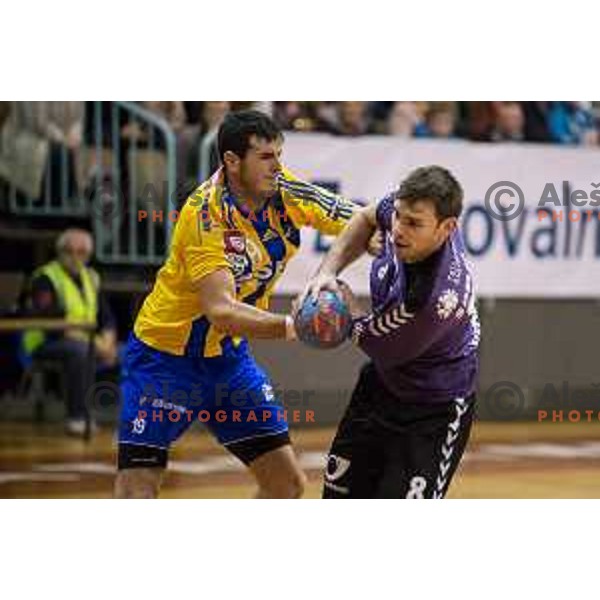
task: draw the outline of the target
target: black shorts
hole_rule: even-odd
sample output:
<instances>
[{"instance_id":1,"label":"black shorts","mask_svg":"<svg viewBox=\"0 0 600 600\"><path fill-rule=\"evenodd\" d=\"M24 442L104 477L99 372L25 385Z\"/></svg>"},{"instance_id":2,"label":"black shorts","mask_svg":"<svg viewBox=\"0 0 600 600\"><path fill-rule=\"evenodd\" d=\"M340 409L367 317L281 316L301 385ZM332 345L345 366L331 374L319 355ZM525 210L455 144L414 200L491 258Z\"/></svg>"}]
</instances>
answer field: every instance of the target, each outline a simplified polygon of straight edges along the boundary
<instances>
[{"instance_id":1,"label":"black shorts","mask_svg":"<svg viewBox=\"0 0 600 600\"><path fill-rule=\"evenodd\" d=\"M443 498L465 449L469 436L473 418L475 395L443 404L405 403L393 398L383 385L373 365L369 363L363 368L346 412L339 426L328 456L324 477L323 498Z\"/></svg>"}]
</instances>

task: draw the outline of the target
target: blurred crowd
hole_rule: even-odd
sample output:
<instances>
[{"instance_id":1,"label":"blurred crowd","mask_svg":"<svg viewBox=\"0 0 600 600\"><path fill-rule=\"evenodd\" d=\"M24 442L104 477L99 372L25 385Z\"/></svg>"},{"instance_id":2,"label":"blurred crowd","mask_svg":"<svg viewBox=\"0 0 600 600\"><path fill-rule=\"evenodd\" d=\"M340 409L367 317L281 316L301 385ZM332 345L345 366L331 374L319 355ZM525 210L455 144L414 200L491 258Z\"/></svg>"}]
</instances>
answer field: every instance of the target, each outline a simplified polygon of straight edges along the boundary
<instances>
[{"instance_id":1,"label":"blurred crowd","mask_svg":"<svg viewBox=\"0 0 600 600\"><path fill-rule=\"evenodd\" d=\"M600 102L538 101L520 102L516 101L471 102L437 101L433 102L393 101L299 102L273 102L273 114L283 128L287 130L324 132L346 136L356 136L368 134L386 135L407 138L434 138L447 139L460 138L482 142L535 142L595 146L599 144Z\"/></svg>"},{"instance_id":2,"label":"blurred crowd","mask_svg":"<svg viewBox=\"0 0 600 600\"><path fill-rule=\"evenodd\" d=\"M599 146L600 102L558 101L496 101L490 102L418 101L300 101L255 102L249 101L143 101L136 103L141 109L167 123L174 135L176 146L177 181L186 184L205 177L219 165L215 133L228 112L246 108L255 108L270 114L285 131L316 132L352 137L370 134L403 138L463 139L480 142L530 142L588 146ZM165 139L148 119L136 119L126 110L115 110L115 102L0 102L0 181L11 177L16 186L32 197L39 197L43 192L50 198L71 196L94 180L90 173L106 171L106 165L99 166L82 159L82 149L100 145L107 151L119 149L118 158L122 182L126 183L131 166L131 152L136 151L133 160L142 161L147 173L141 180L150 181L153 175L165 171L157 161L164 160ZM102 162L115 161L113 157Z\"/></svg>"},{"instance_id":3,"label":"blurred crowd","mask_svg":"<svg viewBox=\"0 0 600 600\"><path fill-rule=\"evenodd\" d=\"M583 145L599 145L600 102L556 101L495 101L491 102L419 101L284 101L277 102L183 101L144 101L137 104L166 120L176 134L187 138L194 145L204 136L215 130L229 111L253 107L269 113L284 130L308 132L327 132L335 135L354 136L369 134L422 138L461 138L477 141L520 141ZM92 102L0 102L0 127L12 117L25 127L46 137L51 141L73 148L92 137L93 132L85 129L85 122L91 122ZM148 133L135 124L122 124L120 134L123 139L143 145ZM107 140L111 138L110 102L103 102L103 132Z\"/></svg>"}]
</instances>

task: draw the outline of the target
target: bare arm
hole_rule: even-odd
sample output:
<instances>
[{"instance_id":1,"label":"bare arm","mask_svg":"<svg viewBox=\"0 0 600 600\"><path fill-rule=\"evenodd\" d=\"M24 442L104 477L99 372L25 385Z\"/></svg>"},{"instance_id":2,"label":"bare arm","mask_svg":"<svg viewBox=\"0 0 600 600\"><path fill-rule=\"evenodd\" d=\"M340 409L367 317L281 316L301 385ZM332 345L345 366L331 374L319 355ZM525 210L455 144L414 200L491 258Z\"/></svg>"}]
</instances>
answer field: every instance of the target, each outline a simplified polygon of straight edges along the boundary
<instances>
[{"instance_id":1,"label":"bare arm","mask_svg":"<svg viewBox=\"0 0 600 600\"><path fill-rule=\"evenodd\" d=\"M265 311L243 303L237 300L235 296L235 283L232 273L225 269L218 269L193 284L193 288L199 295L202 311L213 325L219 330L228 334L257 338L272 339L290 339L293 329L286 325L286 316Z\"/></svg>"},{"instance_id":2,"label":"bare arm","mask_svg":"<svg viewBox=\"0 0 600 600\"><path fill-rule=\"evenodd\" d=\"M347 226L336 239L320 266L317 273L321 273L336 276L345 268L367 251L369 242L377 226L375 213L377 205L373 204L361 209L352 217Z\"/></svg>"},{"instance_id":3,"label":"bare arm","mask_svg":"<svg viewBox=\"0 0 600 600\"><path fill-rule=\"evenodd\" d=\"M332 246L324 258L315 275L309 282L307 287L301 298L309 294L316 298L320 291L324 289L339 291L339 287L335 278L348 266L368 250L370 241L377 227L376 214L376 204L372 204L359 210L350 220L346 227L335 240Z\"/></svg>"}]
</instances>

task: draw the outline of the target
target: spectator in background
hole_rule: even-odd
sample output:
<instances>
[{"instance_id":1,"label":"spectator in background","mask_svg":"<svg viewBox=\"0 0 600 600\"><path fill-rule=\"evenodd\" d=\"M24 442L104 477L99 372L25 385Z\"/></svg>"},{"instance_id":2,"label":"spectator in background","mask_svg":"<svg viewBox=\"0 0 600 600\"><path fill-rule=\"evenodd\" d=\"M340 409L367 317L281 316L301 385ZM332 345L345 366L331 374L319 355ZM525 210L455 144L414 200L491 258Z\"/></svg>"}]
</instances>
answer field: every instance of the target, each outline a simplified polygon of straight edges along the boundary
<instances>
[{"instance_id":1,"label":"spectator in background","mask_svg":"<svg viewBox=\"0 0 600 600\"><path fill-rule=\"evenodd\" d=\"M231 111L234 112L245 110L258 110L265 111L265 107L269 107L270 103L269 101L228 101ZM266 112L270 112L270 109L266 111Z\"/></svg>"},{"instance_id":2,"label":"spectator in background","mask_svg":"<svg viewBox=\"0 0 600 600\"><path fill-rule=\"evenodd\" d=\"M381 133L385 133L385 124L391 109L396 102L391 101L371 101L369 107L370 113L375 124L375 128Z\"/></svg>"},{"instance_id":3,"label":"spectator in background","mask_svg":"<svg viewBox=\"0 0 600 600\"><path fill-rule=\"evenodd\" d=\"M188 174L193 175L195 180L201 181L209 177L219 166L219 156L217 144L217 136L218 130L225 117L231 110L231 102L227 101L207 101L202 104L200 120L200 130L196 140L189 164L188 170Z\"/></svg>"},{"instance_id":4,"label":"spectator in background","mask_svg":"<svg viewBox=\"0 0 600 600\"><path fill-rule=\"evenodd\" d=\"M141 104L149 111L164 118L176 134L181 132L187 123L187 117L182 101L145 101Z\"/></svg>"},{"instance_id":5,"label":"spectator in background","mask_svg":"<svg viewBox=\"0 0 600 600\"><path fill-rule=\"evenodd\" d=\"M548 114L550 102L544 101L528 101L526 102L520 102L523 110L525 122L524 132L526 141L531 142L547 142L551 141L548 126Z\"/></svg>"},{"instance_id":6,"label":"spectator in background","mask_svg":"<svg viewBox=\"0 0 600 600\"><path fill-rule=\"evenodd\" d=\"M525 117L522 109L520 102L505 101L503 102L480 103L489 105L486 107L478 107L479 111L478 118L480 119L477 125L477 132L471 139L476 141L491 142L522 142L525 138ZM484 124L487 124L487 130L483 130Z\"/></svg>"},{"instance_id":7,"label":"spectator in background","mask_svg":"<svg viewBox=\"0 0 600 600\"><path fill-rule=\"evenodd\" d=\"M69 228L60 235L56 244L57 259L35 270L27 285L24 312L30 316L63 318L69 321L89 323L96 326L95 349L98 362L105 367L115 367L117 360L117 340L115 322L106 300L100 293L100 279L96 271L87 266L93 252L93 238L87 231ZM80 436L85 433L85 401L89 379L88 353L89 349L89 333L75 329L56 334L48 334L35 330L26 331L23 338L23 350L28 357L57 360L63 363L67 406L66 430L68 434Z\"/></svg>"},{"instance_id":8,"label":"spectator in background","mask_svg":"<svg viewBox=\"0 0 600 600\"><path fill-rule=\"evenodd\" d=\"M127 124L127 113L123 110L119 110L113 101L86 101L84 104L84 131L83 136L85 145L92 147L96 147L96 135L100 136L99 142L101 147L108 149L112 148L114 143L113 136L113 119L116 120L115 128L117 136L121 136L124 128Z\"/></svg>"},{"instance_id":9,"label":"spectator in background","mask_svg":"<svg viewBox=\"0 0 600 600\"><path fill-rule=\"evenodd\" d=\"M551 140L561 144L594 145L598 145L598 132L593 114L590 108L583 102L551 102L548 114L548 123Z\"/></svg>"},{"instance_id":10,"label":"spectator in background","mask_svg":"<svg viewBox=\"0 0 600 600\"><path fill-rule=\"evenodd\" d=\"M186 116L186 120L189 125L199 126L200 122L202 103L201 101L184 101L182 102Z\"/></svg>"},{"instance_id":11,"label":"spectator in background","mask_svg":"<svg viewBox=\"0 0 600 600\"><path fill-rule=\"evenodd\" d=\"M456 135L457 110L454 102L433 102L429 104L424 122L417 124L415 128L415 137L450 139Z\"/></svg>"},{"instance_id":12,"label":"spectator in background","mask_svg":"<svg viewBox=\"0 0 600 600\"><path fill-rule=\"evenodd\" d=\"M272 101L260 100L262 101L252 101L247 109L251 109L256 110L265 114L272 117L273 113L273 108L274 102ZM231 110L243 110L236 107L239 103L235 102L231 102Z\"/></svg>"},{"instance_id":13,"label":"spectator in background","mask_svg":"<svg viewBox=\"0 0 600 600\"><path fill-rule=\"evenodd\" d=\"M170 126L176 134L180 133L184 128L187 122L186 112L181 101L144 101L139 103L144 108L150 112L164 119ZM146 126L135 119L132 119L121 127L121 136L131 144L135 144L140 147L148 147L151 141L152 137L151 133ZM153 147L160 149L165 149L163 136L154 134Z\"/></svg>"},{"instance_id":14,"label":"spectator in background","mask_svg":"<svg viewBox=\"0 0 600 600\"><path fill-rule=\"evenodd\" d=\"M491 102L472 101L474 102L464 102L463 107L464 120L463 131L464 137L474 141L490 141L490 132L493 126L494 118L494 110Z\"/></svg>"},{"instance_id":15,"label":"spectator in background","mask_svg":"<svg viewBox=\"0 0 600 600\"><path fill-rule=\"evenodd\" d=\"M273 118L283 130L308 132L323 129L324 125L319 118L317 113L318 107L318 103L314 102L290 101L274 103L274 111Z\"/></svg>"},{"instance_id":16,"label":"spectator in background","mask_svg":"<svg viewBox=\"0 0 600 600\"><path fill-rule=\"evenodd\" d=\"M423 123L422 107L417 102L407 101L395 101L391 107L387 117L387 121L384 130L384 134L400 137L409 138L414 136L416 131Z\"/></svg>"},{"instance_id":17,"label":"spectator in background","mask_svg":"<svg viewBox=\"0 0 600 600\"><path fill-rule=\"evenodd\" d=\"M182 101L141 101L142 107L165 120L175 134L176 140L176 177L178 186L185 185L188 174L191 157L195 152L198 141L199 125L188 122L188 114ZM138 147L154 149L163 151L166 149L164 137L154 127L141 125L138 121L133 120L122 129L122 136L131 143L135 143Z\"/></svg>"},{"instance_id":18,"label":"spectator in background","mask_svg":"<svg viewBox=\"0 0 600 600\"><path fill-rule=\"evenodd\" d=\"M525 119L523 110L519 102L512 101L494 102L495 114L494 126L491 133L491 141L523 141L525 137L524 135Z\"/></svg>"},{"instance_id":19,"label":"spectator in background","mask_svg":"<svg viewBox=\"0 0 600 600\"><path fill-rule=\"evenodd\" d=\"M371 133L372 129L370 119L367 108L367 103L362 101L345 101L337 103L337 118L331 132L337 135L346 136L357 136Z\"/></svg>"},{"instance_id":20,"label":"spectator in background","mask_svg":"<svg viewBox=\"0 0 600 600\"><path fill-rule=\"evenodd\" d=\"M78 193L76 173L76 164L82 143L84 106L84 102L60 102L41 101L37 102L13 102L17 127L30 132L48 141L48 159L39 196L49 199L51 204L74 197Z\"/></svg>"},{"instance_id":21,"label":"spectator in background","mask_svg":"<svg viewBox=\"0 0 600 600\"><path fill-rule=\"evenodd\" d=\"M214 136L226 114L232 110L232 103L228 101L192 101L183 103L187 118L187 144L188 148L185 165L185 187L192 186L199 180L205 179L208 175L202 177L198 172L204 168L213 172L218 166L218 154L215 147L209 143L208 158L205 168L200 165L200 147L203 140L208 140Z\"/></svg>"},{"instance_id":22,"label":"spectator in background","mask_svg":"<svg viewBox=\"0 0 600 600\"><path fill-rule=\"evenodd\" d=\"M87 163L85 167L84 194L87 201L97 203L94 214L98 215L100 206L105 211L103 224L106 228L107 235L112 228L114 217L113 208L121 201L129 202L130 198L130 158L129 151L133 145L143 147L147 142L147 132L138 121L132 120L130 114L113 101L87 101L85 105L84 143L90 150L87 154ZM128 214L126 208L121 214Z\"/></svg>"},{"instance_id":23,"label":"spectator in background","mask_svg":"<svg viewBox=\"0 0 600 600\"><path fill-rule=\"evenodd\" d=\"M336 129L338 121L339 102L331 101L319 101L313 103L317 120L317 129L321 131L331 133Z\"/></svg>"},{"instance_id":24,"label":"spectator in background","mask_svg":"<svg viewBox=\"0 0 600 600\"><path fill-rule=\"evenodd\" d=\"M203 135L213 132L218 130L225 117L231 111L231 102L227 101L208 101L203 102L200 121L202 129Z\"/></svg>"}]
</instances>

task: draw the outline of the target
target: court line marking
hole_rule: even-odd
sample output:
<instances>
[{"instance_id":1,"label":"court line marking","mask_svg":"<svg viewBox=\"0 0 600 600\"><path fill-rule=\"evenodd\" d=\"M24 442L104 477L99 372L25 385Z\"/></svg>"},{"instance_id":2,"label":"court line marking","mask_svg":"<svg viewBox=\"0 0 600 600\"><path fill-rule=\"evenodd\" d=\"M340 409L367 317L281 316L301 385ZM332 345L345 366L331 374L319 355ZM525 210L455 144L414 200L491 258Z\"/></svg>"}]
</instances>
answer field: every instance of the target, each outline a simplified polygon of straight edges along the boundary
<instances>
[{"instance_id":1,"label":"court line marking","mask_svg":"<svg viewBox=\"0 0 600 600\"><path fill-rule=\"evenodd\" d=\"M0 485L5 484L24 481L29 482L66 482L70 483L75 482L79 482L81 478L77 473L62 473L58 474L40 473L32 471L27 472L0 472Z\"/></svg>"},{"instance_id":2,"label":"court line marking","mask_svg":"<svg viewBox=\"0 0 600 600\"><path fill-rule=\"evenodd\" d=\"M552 459L559 460L600 458L600 441L583 441L569 444L545 443L510 444L487 444L478 446L465 453L464 461L498 461L509 462L524 459ZM79 481L82 475L95 475L114 476L116 469L115 465L106 462L90 461L83 462L45 463L33 464L30 471L0 471L0 485L20 481L42 482L61 481L68 482ZM214 456L201 460L172 460L169 464L169 471L176 474L199 476L214 473L242 472L246 469L241 462L232 456ZM326 453L310 451L299 454L299 461L303 469L318 470L325 467Z\"/></svg>"}]
</instances>

